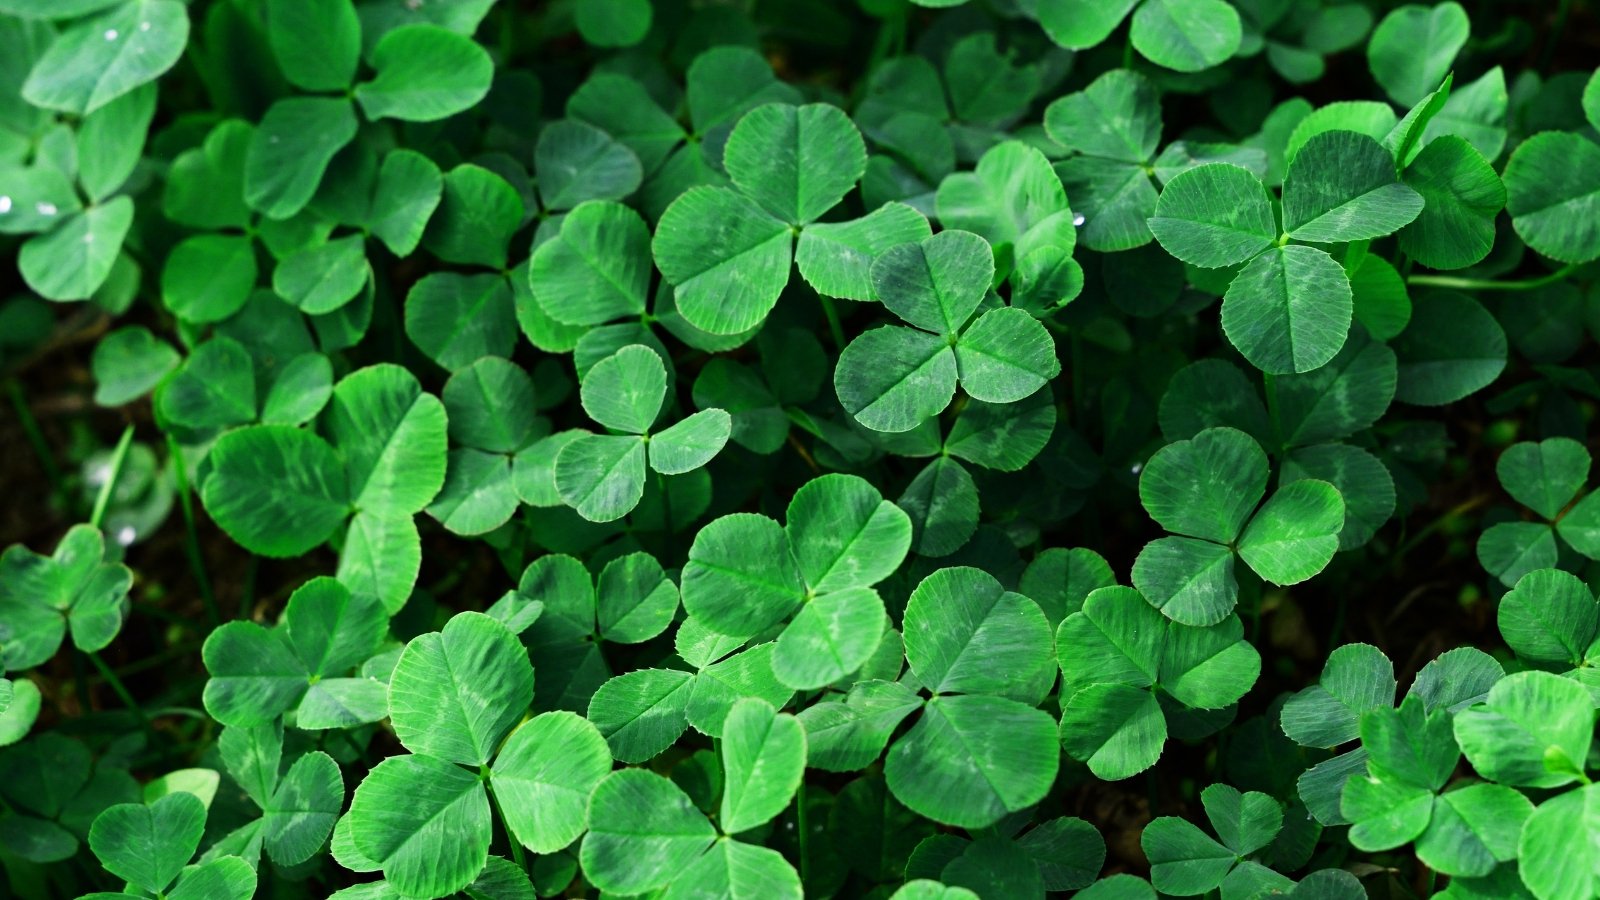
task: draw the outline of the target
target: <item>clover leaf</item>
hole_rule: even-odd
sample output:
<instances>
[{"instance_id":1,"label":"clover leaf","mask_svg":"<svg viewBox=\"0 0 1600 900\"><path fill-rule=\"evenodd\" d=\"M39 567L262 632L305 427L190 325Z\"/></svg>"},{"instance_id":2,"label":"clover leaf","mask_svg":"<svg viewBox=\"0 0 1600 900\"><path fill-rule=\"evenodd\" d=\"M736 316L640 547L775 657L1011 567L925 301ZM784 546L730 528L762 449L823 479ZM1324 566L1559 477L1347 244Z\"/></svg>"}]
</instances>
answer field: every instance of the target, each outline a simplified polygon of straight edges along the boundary
<instances>
[{"instance_id":1,"label":"clover leaf","mask_svg":"<svg viewBox=\"0 0 1600 900\"><path fill-rule=\"evenodd\" d=\"M6 670L30 669L51 659L69 630L75 647L86 652L98 651L111 643L123 626L133 574L123 563L107 561L103 534L94 526L78 525L69 530L48 558L19 545L10 546L0 558L0 657Z\"/></svg>"},{"instance_id":2,"label":"clover leaf","mask_svg":"<svg viewBox=\"0 0 1600 900\"><path fill-rule=\"evenodd\" d=\"M1040 23L1053 40L1065 47L1076 49L1091 47L1102 42L1133 12L1130 39L1144 57L1161 66L1183 72L1196 72L1220 64L1239 50L1242 38L1242 26L1239 14L1231 5L1213 0L1116 0L1107 4L1086 0L1071 0L1042 7L1038 14Z\"/></svg>"}]
</instances>

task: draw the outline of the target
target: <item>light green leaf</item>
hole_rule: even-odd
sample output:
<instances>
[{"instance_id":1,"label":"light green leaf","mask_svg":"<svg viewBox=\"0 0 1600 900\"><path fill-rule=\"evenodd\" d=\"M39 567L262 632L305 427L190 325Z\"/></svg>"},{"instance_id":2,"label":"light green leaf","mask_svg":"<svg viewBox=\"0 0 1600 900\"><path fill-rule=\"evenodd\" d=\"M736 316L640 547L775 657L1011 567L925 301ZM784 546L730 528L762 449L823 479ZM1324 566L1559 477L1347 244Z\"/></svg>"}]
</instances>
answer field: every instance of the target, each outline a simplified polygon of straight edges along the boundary
<instances>
[{"instance_id":1,"label":"light green leaf","mask_svg":"<svg viewBox=\"0 0 1600 900\"><path fill-rule=\"evenodd\" d=\"M1324 365L1340 351L1347 337L1353 309L1350 283L1342 267L1328 253L1313 247L1290 245L1266 251L1257 257L1236 276L1223 299L1222 324L1229 340L1254 366L1271 375L1310 371Z\"/></svg>"},{"instance_id":2,"label":"light green leaf","mask_svg":"<svg viewBox=\"0 0 1600 900\"><path fill-rule=\"evenodd\" d=\"M29 288L46 299L64 301L89 299L107 281L134 217L133 202L127 196L119 196L102 205L92 206L64 220L52 230L32 237L23 244L17 256L17 265Z\"/></svg>"},{"instance_id":3,"label":"light green leaf","mask_svg":"<svg viewBox=\"0 0 1600 900\"><path fill-rule=\"evenodd\" d=\"M266 5L267 35L273 53L284 76L296 86L309 91L339 92L349 87L355 75L361 48L361 25L354 6L349 0L271 0Z\"/></svg>"},{"instance_id":4,"label":"light green leaf","mask_svg":"<svg viewBox=\"0 0 1600 900\"><path fill-rule=\"evenodd\" d=\"M1512 497L1548 520L1554 520L1577 495L1587 480L1591 463L1590 455L1583 445L1569 438L1551 438L1540 442L1523 441L1511 446L1496 461L1496 470L1500 482Z\"/></svg>"},{"instance_id":5,"label":"light green leaf","mask_svg":"<svg viewBox=\"0 0 1600 900\"><path fill-rule=\"evenodd\" d=\"M873 286L870 276L871 267L892 248L921 241L931 236L928 220L917 210L903 203L887 203L863 217L845 222L827 222L810 224L802 230L795 254L795 261L802 276L821 295L864 301L874 299Z\"/></svg>"},{"instance_id":6,"label":"light green leaf","mask_svg":"<svg viewBox=\"0 0 1600 900\"><path fill-rule=\"evenodd\" d=\"M440 897L455 893L471 883L484 868L492 835L489 801L477 774L432 756L402 755L386 758L369 772L353 794L349 813L351 841L355 850L381 868L389 884L407 897Z\"/></svg>"},{"instance_id":7,"label":"light green leaf","mask_svg":"<svg viewBox=\"0 0 1600 900\"><path fill-rule=\"evenodd\" d=\"M1370 710L1393 707L1396 685L1393 664L1379 649L1367 644L1357 643L1340 646L1331 652L1325 664L1318 684L1302 689L1285 703L1280 714L1280 727L1286 736L1304 746L1329 748L1355 740L1359 735L1361 717Z\"/></svg>"},{"instance_id":8,"label":"light green leaf","mask_svg":"<svg viewBox=\"0 0 1600 900\"><path fill-rule=\"evenodd\" d=\"M743 115L731 133L724 149L724 164L733 183L767 212L792 225L807 225L835 206L855 185L866 169L866 148L858 131L847 115L836 106L821 103L796 106L775 103L760 106Z\"/></svg>"},{"instance_id":9,"label":"light green leaf","mask_svg":"<svg viewBox=\"0 0 1600 900\"><path fill-rule=\"evenodd\" d=\"M627 763L639 763L653 758L672 745L687 728L686 710L695 687L695 676L683 671L663 669L640 669L608 679L593 695L587 709L587 718L599 729L617 760Z\"/></svg>"},{"instance_id":10,"label":"light green leaf","mask_svg":"<svg viewBox=\"0 0 1600 900\"><path fill-rule=\"evenodd\" d=\"M414 122L429 122L443 119L473 107L487 95L493 76L493 63L487 52L468 37L437 26L421 24L398 27L385 34L369 54L369 62L377 73L376 77L355 87L354 96L368 119L392 118Z\"/></svg>"},{"instance_id":11,"label":"light green leaf","mask_svg":"<svg viewBox=\"0 0 1600 900\"><path fill-rule=\"evenodd\" d=\"M504 626L481 613L466 612L455 615L442 631L421 635L409 642L390 679L390 716L397 737L410 750L472 766L488 763L503 738L532 701L534 676L527 651Z\"/></svg>"},{"instance_id":12,"label":"light green leaf","mask_svg":"<svg viewBox=\"0 0 1600 900\"><path fill-rule=\"evenodd\" d=\"M820 594L842 589L871 586L891 575L905 557L910 543L910 522L901 509L883 498L870 483L856 476L835 474L814 478L797 490L787 509L785 532L799 571L811 593Z\"/></svg>"},{"instance_id":13,"label":"light green leaf","mask_svg":"<svg viewBox=\"0 0 1600 900\"><path fill-rule=\"evenodd\" d=\"M516 341L512 292L505 277L492 274L463 275L451 272L440 272L426 276L414 285L405 300L405 332L423 352L448 370L455 371L470 365L483 356L510 356Z\"/></svg>"},{"instance_id":14,"label":"light green leaf","mask_svg":"<svg viewBox=\"0 0 1600 900\"><path fill-rule=\"evenodd\" d=\"M1594 735L1595 709L1588 691L1575 681L1545 672L1529 671L1506 676L1491 689L1485 703L1459 712L1454 719L1455 735L1469 761L1479 773L1499 783L1513 786L1558 787L1578 781Z\"/></svg>"},{"instance_id":15,"label":"light green leaf","mask_svg":"<svg viewBox=\"0 0 1600 900\"><path fill-rule=\"evenodd\" d=\"M683 604L686 612L712 630L735 637L749 637L782 620L799 605L806 587L790 556L789 541L782 527L768 517L738 512L715 520L700 530L691 546L682 579Z\"/></svg>"},{"instance_id":16,"label":"light green leaf","mask_svg":"<svg viewBox=\"0 0 1600 900\"><path fill-rule=\"evenodd\" d=\"M1458 269L1483 261L1494 246L1496 217L1507 201L1506 188L1488 161L1468 141L1454 135L1444 135L1428 143L1406 167L1403 178L1426 201L1420 216L1398 234L1401 249L1422 264L1437 269Z\"/></svg>"},{"instance_id":17,"label":"light green leaf","mask_svg":"<svg viewBox=\"0 0 1600 900\"><path fill-rule=\"evenodd\" d=\"M1518 868L1523 884L1542 900L1574 900L1592 895L1600 886L1600 870L1595 869L1600 860L1600 845L1595 838L1595 823L1600 820L1600 787L1587 786L1579 789L1560 793L1544 801L1525 822L1517 844Z\"/></svg>"},{"instance_id":18,"label":"light green leaf","mask_svg":"<svg viewBox=\"0 0 1600 900\"><path fill-rule=\"evenodd\" d=\"M675 286L676 307L691 325L714 334L735 334L758 326L772 309L789 278L793 239L791 229L740 193L720 187L696 187L681 194L663 214L655 232L652 248L656 263L667 281Z\"/></svg>"},{"instance_id":19,"label":"light green leaf","mask_svg":"<svg viewBox=\"0 0 1600 900\"><path fill-rule=\"evenodd\" d=\"M1195 825L1181 818L1164 816L1154 820L1145 827L1140 838L1141 847L1151 864L1151 882L1159 892L1176 896L1198 895L1216 889L1238 861L1239 855L1210 837Z\"/></svg>"},{"instance_id":20,"label":"light green leaf","mask_svg":"<svg viewBox=\"0 0 1600 900\"><path fill-rule=\"evenodd\" d=\"M1395 102L1404 107L1412 106L1437 87L1448 73L1456 55L1468 39L1470 28L1467 14L1457 2L1444 2L1431 7L1412 4L1393 10L1377 25L1368 44L1368 61L1375 78Z\"/></svg>"},{"instance_id":21,"label":"light green leaf","mask_svg":"<svg viewBox=\"0 0 1600 900\"><path fill-rule=\"evenodd\" d=\"M1096 777L1109 781L1122 780L1150 768L1159 760L1167 735L1166 721L1155 696L1144 690L1120 684L1096 683L1075 692L1063 703L1060 730L1061 744L1069 756L1086 764Z\"/></svg>"},{"instance_id":22,"label":"light green leaf","mask_svg":"<svg viewBox=\"0 0 1600 900\"><path fill-rule=\"evenodd\" d=\"M834 371L834 386L842 406L861 424L874 430L895 433L911 430L926 419L943 411L953 398L957 379L956 355L948 341L922 331L898 326L885 326L861 334L845 348Z\"/></svg>"},{"instance_id":23,"label":"light green leaf","mask_svg":"<svg viewBox=\"0 0 1600 900\"><path fill-rule=\"evenodd\" d=\"M665 398L667 384L666 371L660 357L653 349L640 345L629 345L594 365L583 378L581 388L582 406L591 419L611 429L632 434L643 434L649 430L657 417Z\"/></svg>"},{"instance_id":24,"label":"light green leaf","mask_svg":"<svg viewBox=\"0 0 1600 900\"><path fill-rule=\"evenodd\" d=\"M1600 146L1574 133L1546 132L1533 136L1518 146L1505 167L1506 206L1516 231L1533 250L1564 263L1582 263L1600 257L1600 170Z\"/></svg>"},{"instance_id":25,"label":"light green leaf","mask_svg":"<svg viewBox=\"0 0 1600 900\"><path fill-rule=\"evenodd\" d=\"M314 751L301 756L289 769L264 809L262 832L265 848L273 860L281 865L296 865L309 859L326 843L343 806L344 796L343 780L337 763L324 752Z\"/></svg>"},{"instance_id":26,"label":"light green leaf","mask_svg":"<svg viewBox=\"0 0 1600 900\"><path fill-rule=\"evenodd\" d=\"M892 795L916 813L941 823L971 829L993 824L1007 814L1030 807L1044 797L1055 780L1059 756L1053 720L1046 713L1000 696L940 696L929 701L915 727L888 750L883 771Z\"/></svg>"},{"instance_id":27,"label":"light green leaf","mask_svg":"<svg viewBox=\"0 0 1600 900\"><path fill-rule=\"evenodd\" d=\"M719 409L704 409L653 435L650 441L648 455L651 468L660 473L670 475L684 474L704 466L725 447L732 431L732 419L726 411Z\"/></svg>"},{"instance_id":28,"label":"light green leaf","mask_svg":"<svg viewBox=\"0 0 1600 900\"><path fill-rule=\"evenodd\" d=\"M1237 11L1223 0L1145 0L1134 13L1130 35L1133 45L1145 57L1158 65L1182 72L1197 72L1220 64L1238 52L1242 39L1242 24Z\"/></svg>"},{"instance_id":29,"label":"light green leaf","mask_svg":"<svg viewBox=\"0 0 1600 900\"><path fill-rule=\"evenodd\" d=\"M333 397L323 417L324 426L343 458L350 492L356 509L381 515L408 515L421 510L438 492L445 478L447 431L445 408L438 398L425 392L410 371L395 364L379 364L361 369L344 377L334 388Z\"/></svg>"},{"instance_id":30,"label":"light green leaf","mask_svg":"<svg viewBox=\"0 0 1600 900\"><path fill-rule=\"evenodd\" d=\"M127 803L109 807L96 818L89 834L90 847L108 871L147 890L161 893L173 882L198 847L206 820L206 808L198 798L186 792L175 792L148 804Z\"/></svg>"},{"instance_id":31,"label":"light green leaf","mask_svg":"<svg viewBox=\"0 0 1600 900\"><path fill-rule=\"evenodd\" d=\"M805 733L793 715L777 713L769 703L755 698L744 698L734 704L723 726L722 754L725 772L725 784L718 822L725 833L736 834L764 824L786 808L800 784L805 765L806 749Z\"/></svg>"},{"instance_id":32,"label":"light green leaf","mask_svg":"<svg viewBox=\"0 0 1600 900\"><path fill-rule=\"evenodd\" d=\"M1283 213L1285 231L1294 239L1311 242L1336 243L1376 238L1391 234L1415 220L1424 207L1423 197L1397 178L1393 156L1370 137L1347 131L1329 131L1309 139L1292 161L1284 184Z\"/></svg>"},{"instance_id":33,"label":"light green leaf","mask_svg":"<svg viewBox=\"0 0 1600 900\"><path fill-rule=\"evenodd\" d=\"M44 55L38 59L21 88L22 97L33 105L81 116L91 113L130 91L159 77L178 62L188 42L190 26L185 5L174 0L130 0L94 17L80 20L57 38Z\"/></svg>"},{"instance_id":34,"label":"light green leaf","mask_svg":"<svg viewBox=\"0 0 1600 900\"><path fill-rule=\"evenodd\" d=\"M961 335L954 348L956 366L962 387L972 398L989 403L1015 403L1037 392L1061 371L1053 339L1042 323L1023 310L1013 307L990 310L982 315Z\"/></svg>"},{"instance_id":35,"label":"light green leaf","mask_svg":"<svg viewBox=\"0 0 1600 900\"><path fill-rule=\"evenodd\" d=\"M571 844L587 828L589 794L612 769L611 755L600 732L584 718L569 712L551 712L537 716L517 728L506 741L492 768L491 785L508 826L518 841L536 853L553 853Z\"/></svg>"},{"instance_id":36,"label":"light green leaf","mask_svg":"<svg viewBox=\"0 0 1600 900\"><path fill-rule=\"evenodd\" d=\"M284 557L301 555L325 541L349 514L345 480L338 456L326 441L303 429L277 425L262 425L239 429L225 434L212 448L208 458L214 469L200 491L208 513L233 539L252 552L265 556Z\"/></svg>"},{"instance_id":37,"label":"light green leaf","mask_svg":"<svg viewBox=\"0 0 1600 900\"><path fill-rule=\"evenodd\" d=\"M1037 12L1040 23L1053 41L1070 49L1087 49L1104 42L1140 0L1061 0L1061 2L1042 5Z\"/></svg>"},{"instance_id":38,"label":"light green leaf","mask_svg":"<svg viewBox=\"0 0 1600 900\"><path fill-rule=\"evenodd\" d=\"M1225 544L1232 543L1265 493L1268 471L1266 454L1250 436L1233 428L1211 428L1197 434L1193 439L1173 442L1161 448L1144 466L1139 479L1140 499L1148 514L1168 531Z\"/></svg>"},{"instance_id":39,"label":"light green leaf","mask_svg":"<svg viewBox=\"0 0 1600 900\"><path fill-rule=\"evenodd\" d=\"M338 152L355 138L358 124L352 104L344 98L291 97L273 103L251 136L244 167L244 197L249 206L269 219L287 220L303 209L315 193L329 164Z\"/></svg>"},{"instance_id":40,"label":"light green leaf","mask_svg":"<svg viewBox=\"0 0 1600 900\"><path fill-rule=\"evenodd\" d=\"M1057 143L1088 156L1134 164L1144 164L1154 157L1161 135L1159 97L1153 84L1137 72L1126 69L1114 69L1101 74L1085 90L1057 99L1045 110L1044 123L1046 131Z\"/></svg>"},{"instance_id":41,"label":"light green leaf","mask_svg":"<svg viewBox=\"0 0 1600 900\"><path fill-rule=\"evenodd\" d=\"M1259 575L1273 584L1285 585L1301 583L1323 570L1339 547L1339 535L1344 525L1345 509L1343 498L1330 483L1304 478L1283 486L1263 505L1240 537L1238 551L1242 559Z\"/></svg>"},{"instance_id":42,"label":"light green leaf","mask_svg":"<svg viewBox=\"0 0 1600 900\"><path fill-rule=\"evenodd\" d=\"M163 267L161 282L162 303L175 315L188 322L203 324L222 321L232 316L244 306L256 286L257 270L255 251L250 239L241 235L202 234L187 238L172 249Z\"/></svg>"},{"instance_id":43,"label":"light green leaf","mask_svg":"<svg viewBox=\"0 0 1600 900\"><path fill-rule=\"evenodd\" d=\"M590 830L581 843L579 857L585 877L601 890L621 895L641 894L662 887L679 875L715 841L716 832L686 794L665 777L645 770L626 769L612 773L595 788L589 803Z\"/></svg>"},{"instance_id":44,"label":"light green leaf","mask_svg":"<svg viewBox=\"0 0 1600 900\"><path fill-rule=\"evenodd\" d=\"M807 601L776 641L773 653L773 674L783 685L802 690L821 688L860 670L881 647L888 620L882 599L872 588L845 588L821 595Z\"/></svg>"},{"instance_id":45,"label":"light green leaf","mask_svg":"<svg viewBox=\"0 0 1600 900\"><path fill-rule=\"evenodd\" d=\"M646 474L646 445L642 438L632 436L580 435L560 448L555 461L555 485L561 500L590 522L608 522L622 518L636 507L643 496Z\"/></svg>"},{"instance_id":46,"label":"light green leaf","mask_svg":"<svg viewBox=\"0 0 1600 900\"><path fill-rule=\"evenodd\" d=\"M993 256L987 241L971 232L947 230L914 244L905 244L886 250L871 267L872 293L883 305L910 325L941 335L953 335L959 332L982 301L994 277L995 269Z\"/></svg>"},{"instance_id":47,"label":"light green leaf","mask_svg":"<svg viewBox=\"0 0 1600 900\"><path fill-rule=\"evenodd\" d=\"M578 205L562 219L559 233L535 249L528 270L528 283L541 309L555 321L575 325L596 325L621 318L643 314L652 271L649 252L650 232L643 219L629 207L607 201L591 201Z\"/></svg>"},{"instance_id":48,"label":"light green leaf","mask_svg":"<svg viewBox=\"0 0 1600 900\"><path fill-rule=\"evenodd\" d=\"M1220 162L1191 168L1166 183L1148 226L1164 249L1182 261L1204 268L1218 268L1245 263L1269 248L1279 236L1270 196L1258 178L1246 169Z\"/></svg>"},{"instance_id":49,"label":"light green leaf","mask_svg":"<svg viewBox=\"0 0 1600 900\"><path fill-rule=\"evenodd\" d=\"M1039 702L1055 680L1052 634L1042 611L1029 598L1006 590L994 577L981 569L960 567L939 569L918 584L907 605L904 618L906 659L917 680L934 693L992 694L1027 703Z\"/></svg>"},{"instance_id":50,"label":"light green leaf","mask_svg":"<svg viewBox=\"0 0 1600 900\"><path fill-rule=\"evenodd\" d=\"M631 149L600 129L577 120L562 120L550 124L541 131L534 155L540 197L546 210L567 210L592 200L619 200L635 192L642 179L641 164Z\"/></svg>"}]
</instances>

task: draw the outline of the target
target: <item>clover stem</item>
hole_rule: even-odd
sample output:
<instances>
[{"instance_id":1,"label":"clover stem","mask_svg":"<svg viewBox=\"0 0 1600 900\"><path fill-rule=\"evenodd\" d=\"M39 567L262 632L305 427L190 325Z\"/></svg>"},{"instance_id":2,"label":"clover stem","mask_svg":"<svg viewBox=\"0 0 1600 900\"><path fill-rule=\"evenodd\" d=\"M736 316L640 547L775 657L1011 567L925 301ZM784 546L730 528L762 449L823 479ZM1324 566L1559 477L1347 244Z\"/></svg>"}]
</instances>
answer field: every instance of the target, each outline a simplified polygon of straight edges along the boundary
<instances>
[{"instance_id":1,"label":"clover stem","mask_svg":"<svg viewBox=\"0 0 1600 900\"><path fill-rule=\"evenodd\" d=\"M831 297L821 296L820 298L824 314L827 320L832 338L837 348L842 352L846 343L837 309Z\"/></svg>"},{"instance_id":2,"label":"clover stem","mask_svg":"<svg viewBox=\"0 0 1600 900\"><path fill-rule=\"evenodd\" d=\"M669 489L666 480L666 476L659 472L654 472L657 486L662 496L662 508L663 522L665 533L664 540L667 557L672 559L676 559L676 544L675 533L672 516L672 508Z\"/></svg>"},{"instance_id":3,"label":"clover stem","mask_svg":"<svg viewBox=\"0 0 1600 900\"><path fill-rule=\"evenodd\" d=\"M494 813L506 835L514 863L525 872L529 871L522 845L510 828L492 783L487 780L488 769L485 765L481 770L485 778L485 783Z\"/></svg>"},{"instance_id":4,"label":"clover stem","mask_svg":"<svg viewBox=\"0 0 1600 900\"><path fill-rule=\"evenodd\" d=\"M100 529L111 498L130 449L133 435L133 425L129 424L125 429L114 450L108 466L106 476L95 501L89 522L92 527Z\"/></svg>"},{"instance_id":5,"label":"clover stem","mask_svg":"<svg viewBox=\"0 0 1600 900\"><path fill-rule=\"evenodd\" d=\"M5 388L29 443L33 449L61 505L65 508L70 508L70 496L66 490L61 471L58 467L48 445L18 382L8 378L5 382Z\"/></svg>"},{"instance_id":6,"label":"clover stem","mask_svg":"<svg viewBox=\"0 0 1600 900\"><path fill-rule=\"evenodd\" d=\"M803 778L796 794L798 839L800 855L800 874L802 885L806 883L809 865L808 842L808 824L806 786Z\"/></svg>"},{"instance_id":7,"label":"clover stem","mask_svg":"<svg viewBox=\"0 0 1600 900\"><path fill-rule=\"evenodd\" d=\"M1564 279L1577 269L1579 265L1573 264L1543 276L1519 281L1502 281L1434 275L1411 275L1406 280L1408 284L1425 286L1471 290L1523 291L1536 289Z\"/></svg>"},{"instance_id":8,"label":"clover stem","mask_svg":"<svg viewBox=\"0 0 1600 900\"><path fill-rule=\"evenodd\" d=\"M90 651L85 651L86 655L122 702L128 709L134 713L145 730L151 730L150 722L143 711L121 680L96 652Z\"/></svg>"},{"instance_id":9,"label":"clover stem","mask_svg":"<svg viewBox=\"0 0 1600 900\"><path fill-rule=\"evenodd\" d=\"M169 462L173 468L178 496L186 530L185 551L212 626L221 625L221 617L206 568L198 539L185 461L181 447L174 436L169 433L167 439Z\"/></svg>"}]
</instances>

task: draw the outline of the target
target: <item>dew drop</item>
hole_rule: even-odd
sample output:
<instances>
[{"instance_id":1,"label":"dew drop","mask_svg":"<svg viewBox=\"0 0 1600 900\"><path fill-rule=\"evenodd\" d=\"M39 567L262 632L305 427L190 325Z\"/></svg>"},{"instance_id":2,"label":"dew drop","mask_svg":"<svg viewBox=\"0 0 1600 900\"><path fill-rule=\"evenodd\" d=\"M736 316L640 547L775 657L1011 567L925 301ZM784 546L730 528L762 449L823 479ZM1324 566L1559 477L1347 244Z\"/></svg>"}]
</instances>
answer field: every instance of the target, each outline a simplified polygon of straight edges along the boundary
<instances>
[{"instance_id":1,"label":"dew drop","mask_svg":"<svg viewBox=\"0 0 1600 900\"><path fill-rule=\"evenodd\" d=\"M1137 476L1141 473L1142 469L1142 464L1136 463L1130 467L1130 473L1135 476Z\"/></svg>"},{"instance_id":2,"label":"dew drop","mask_svg":"<svg viewBox=\"0 0 1600 900\"><path fill-rule=\"evenodd\" d=\"M1075 227L1079 227L1083 226L1086 220L1085 216L1081 214L1076 214L1073 219L1073 224Z\"/></svg>"},{"instance_id":3,"label":"dew drop","mask_svg":"<svg viewBox=\"0 0 1600 900\"><path fill-rule=\"evenodd\" d=\"M140 30L143 32L148 32L151 28L151 24L147 21L140 23Z\"/></svg>"},{"instance_id":4,"label":"dew drop","mask_svg":"<svg viewBox=\"0 0 1600 900\"><path fill-rule=\"evenodd\" d=\"M55 204L47 202L38 202L35 207L39 215L52 216L57 214L58 209Z\"/></svg>"},{"instance_id":5,"label":"dew drop","mask_svg":"<svg viewBox=\"0 0 1600 900\"><path fill-rule=\"evenodd\" d=\"M88 244L93 244L95 236L93 232L87 232L83 237L83 243Z\"/></svg>"},{"instance_id":6,"label":"dew drop","mask_svg":"<svg viewBox=\"0 0 1600 900\"><path fill-rule=\"evenodd\" d=\"M104 37L106 41L114 41L119 37L119 32L115 29L109 29L104 32Z\"/></svg>"},{"instance_id":7,"label":"dew drop","mask_svg":"<svg viewBox=\"0 0 1600 900\"><path fill-rule=\"evenodd\" d=\"M116 532L116 540L118 544L124 547L131 546L137 535L135 530L132 526L124 525Z\"/></svg>"},{"instance_id":8,"label":"dew drop","mask_svg":"<svg viewBox=\"0 0 1600 900\"><path fill-rule=\"evenodd\" d=\"M13 202L10 196L0 196L0 214L4 214L9 213L12 208Z\"/></svg>"}]
</instances>

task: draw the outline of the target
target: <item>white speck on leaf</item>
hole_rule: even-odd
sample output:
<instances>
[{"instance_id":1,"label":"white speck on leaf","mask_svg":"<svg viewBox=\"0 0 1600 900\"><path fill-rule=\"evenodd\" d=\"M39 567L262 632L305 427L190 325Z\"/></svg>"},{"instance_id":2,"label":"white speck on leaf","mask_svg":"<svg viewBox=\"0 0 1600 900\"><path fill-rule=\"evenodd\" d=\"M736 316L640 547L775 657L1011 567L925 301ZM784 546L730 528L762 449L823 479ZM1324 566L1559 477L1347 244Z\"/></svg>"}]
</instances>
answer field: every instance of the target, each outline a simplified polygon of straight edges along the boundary
<instances>
[{"instance_id":1,"label":"white speck on leaf","mask_svg":"<svg viewBox=\"0 0 1600 900\"><path fill-rule=\"evenodd\" d=\"M131 545L137 536L134 528L128 525L124 525L116 532L116 539L119 545L126 547Z\"/></svg>"},{"instance_id":2,"label":"white speck on leaf","mask_svg":"<svg viewBox=\"0 0 1600 900\"><path fill-rule=\"evenodd\" d=\"M1141 473L1142 469L1142 464L1136 463L1130 467L1130 474L1137 476Z\"/></svg>"},{"instance_id":3,"label":"white speck on leaf","mask_svg":"<svg viewBox=\"0 0 1600 900\"><path fill-rule=\"evenodd\" d=\"M0 214L4 214L9 213L12 207L12 199L8 196L0 196Z\"/></svg>"},{"instance_id":4,"label":"white speck on leaf","mask_svg":"<svg viewBox=\"0 0 1600 900\"><path fill-rule=\"evenodd\" d=\"M143 32L148 32L151 28L151 24L147 21L140 23L140 30Z\"/></svg>"},{"instance_id":5,"label":"white speck on leaf","mask_svg":"<svg viewBox=\"0 0 1600 900\"><path fill-rule=\"evenodd\" d=\"M47 202L40 202L36 204L36 210L40 215L47 216L57 215L58 209L55 204Z\"/></svg>"},{"instance_id":6,"label":"white speck on leaf","mask_svg":"<svg viewBox=\"0 0 1600 900\"><path fill-rule=\"evenodd\" d=\"M1081 214L1076 214L1073 219L1073 225L1076 227L1080 227L1084 225L1086 221L1086 217Z\"/></svg>"},{"instance_id":7,"label":"white speck on leaf","mask_svg":"<svg viewBox=\"0 0 1600 900\"><path fill-rule=\"evenodd\" d=\"M105 41L114 41L118 38L119 32L115 29L107 29L104 34Z\"/></svg>"}]
</instances>

